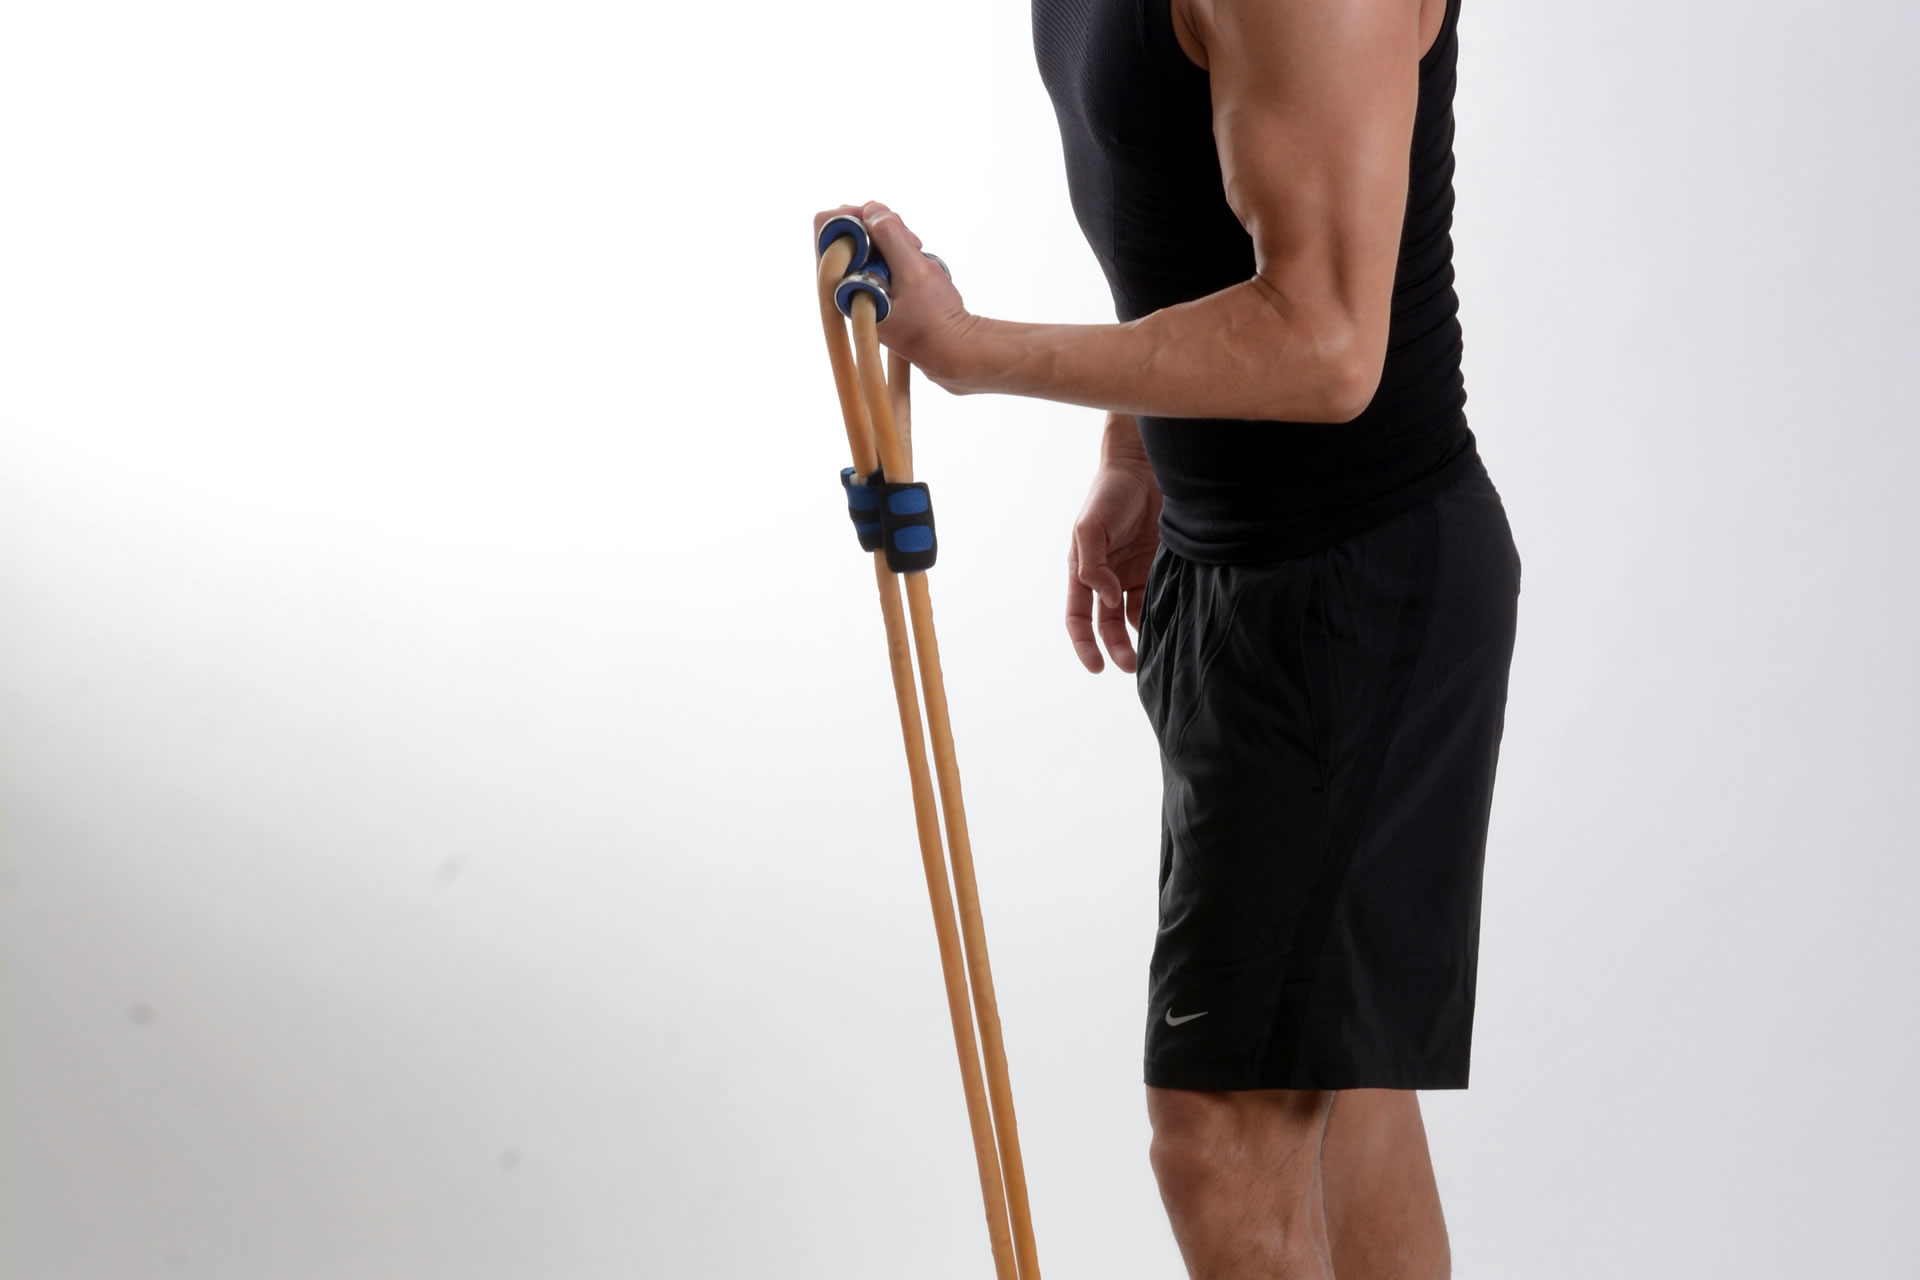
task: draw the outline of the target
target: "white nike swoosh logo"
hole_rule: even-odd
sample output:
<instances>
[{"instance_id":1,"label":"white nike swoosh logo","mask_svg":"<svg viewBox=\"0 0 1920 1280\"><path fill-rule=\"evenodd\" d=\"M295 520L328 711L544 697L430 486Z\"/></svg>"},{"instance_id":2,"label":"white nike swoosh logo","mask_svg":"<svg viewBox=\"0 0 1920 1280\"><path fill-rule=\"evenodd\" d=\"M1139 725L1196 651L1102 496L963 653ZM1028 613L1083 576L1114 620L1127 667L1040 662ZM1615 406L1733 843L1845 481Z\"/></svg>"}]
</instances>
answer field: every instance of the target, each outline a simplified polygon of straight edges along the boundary
<instances>
[{"instance_id":1,"label":"white nike swoosh logo","mask_svg":"<svg viewBox=\"0 0 1920 1280\"><path fill-rule=\"evenodd\" d=\"M1167 1026L1178 1026L1204 1016L1211 1011L1203 1011L1175 1018L1170 1007L1166 1013L1165 1019Z\"/></svg>"}]
</instances>

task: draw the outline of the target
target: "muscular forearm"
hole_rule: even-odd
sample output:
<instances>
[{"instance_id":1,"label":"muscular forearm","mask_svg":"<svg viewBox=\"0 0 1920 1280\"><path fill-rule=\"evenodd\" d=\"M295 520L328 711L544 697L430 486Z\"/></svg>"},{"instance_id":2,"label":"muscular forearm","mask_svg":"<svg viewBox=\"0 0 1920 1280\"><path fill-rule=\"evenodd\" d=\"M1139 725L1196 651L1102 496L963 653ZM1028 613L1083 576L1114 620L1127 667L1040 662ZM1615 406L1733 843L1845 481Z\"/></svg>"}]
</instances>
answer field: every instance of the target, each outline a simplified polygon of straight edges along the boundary
<instances>
[{"instance_id":1,"label":"muscular forearm","mask_svg":"<svg viewBox=\"0 0 1920 1280\"><path fill-rule=\"evenodd\" d=\"M1126 414L1174 418L1343 423L1358 417L1377 391L1386 354L1389 307L1381 290L1361 290L1353 277L1382 275L1390 282L1395 265L1390 244L1361 268L1340 268L1332 231L1291 234L1279 248L1257 255L1258 275L1212 293L1117 325L1030 324L989 318L969 312L949 277L922 254L920 241L884 206L871 202L859 210L892 267L893 306L879 339L945 389L962 393L990 392L1048 399ZM816 236L825 219L852 208L816 214Z\"/></svg>"},{"instance_id":2,"label":"muscular forearm","mask_svg":"<svg viewBox=\"0 0 1920 1280\"><path fill-rule=\"evenodd\" d=\"M1032 324L970 316L949 368L931 371L949 390L1023 395L1100 408L1123 415L1342 422L1355 418L1373 394L1380 370L1367 371L1350 324L1314 321L1315 309L1294 305L1263 279L1255 279L1120 325Z\"/></svg>"}]
</instances>

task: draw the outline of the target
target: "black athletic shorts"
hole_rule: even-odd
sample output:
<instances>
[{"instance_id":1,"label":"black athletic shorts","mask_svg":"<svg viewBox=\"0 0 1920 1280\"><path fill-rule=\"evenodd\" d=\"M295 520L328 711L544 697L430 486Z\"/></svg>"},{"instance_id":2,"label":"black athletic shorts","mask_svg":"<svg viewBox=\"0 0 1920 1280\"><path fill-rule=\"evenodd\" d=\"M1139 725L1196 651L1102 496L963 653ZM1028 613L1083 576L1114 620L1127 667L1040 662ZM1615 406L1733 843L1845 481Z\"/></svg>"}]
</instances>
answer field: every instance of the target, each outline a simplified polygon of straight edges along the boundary
<instances>
[{"instance_id":1,"label":"black athletic shorts","mask_svg":"<svg viewBox=\"0 0 1920 1280\"><path fill-rule=\"evenodd\" d=\"M1148 575L1138 637L1137 689L1160 746L1163 778L1158 931L1150 967L1145 1083L1188 1089L1466 1088L1468 1082L1485 846L1515 633L1521 564L1499 495L1477 456L1461 480L1409 511L1317 550L1279 561L1237 565L1199 563L1160 547Z\"/></svg>"}]
</instances>

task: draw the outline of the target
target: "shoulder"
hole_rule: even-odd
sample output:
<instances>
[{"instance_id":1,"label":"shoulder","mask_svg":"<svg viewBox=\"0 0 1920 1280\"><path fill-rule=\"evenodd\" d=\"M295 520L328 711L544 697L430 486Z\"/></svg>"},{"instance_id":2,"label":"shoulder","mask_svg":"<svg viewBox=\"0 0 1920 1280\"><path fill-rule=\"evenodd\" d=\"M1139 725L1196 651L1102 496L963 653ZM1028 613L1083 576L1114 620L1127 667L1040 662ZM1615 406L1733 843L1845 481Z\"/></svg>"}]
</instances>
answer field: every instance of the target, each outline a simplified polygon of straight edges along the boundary
<instances>
[{"instance_id":1,"label":"shoulder","mask_svg":"<svg viewBox=\"0 0 1920 1280\"><path fill-rule=\"evenodd\" d=\"M1297 0L1278 6L1271 0L1144 0L1149 4L1167 4L1174 35L1187 59L1205 71L1211 68L1214 54L1290 31L1324 30L1365 26L1409 26L1417 32L1417 47L1422 56L1442 34L1449 9L1449 0Z\"/></svg>"}]
</instances>

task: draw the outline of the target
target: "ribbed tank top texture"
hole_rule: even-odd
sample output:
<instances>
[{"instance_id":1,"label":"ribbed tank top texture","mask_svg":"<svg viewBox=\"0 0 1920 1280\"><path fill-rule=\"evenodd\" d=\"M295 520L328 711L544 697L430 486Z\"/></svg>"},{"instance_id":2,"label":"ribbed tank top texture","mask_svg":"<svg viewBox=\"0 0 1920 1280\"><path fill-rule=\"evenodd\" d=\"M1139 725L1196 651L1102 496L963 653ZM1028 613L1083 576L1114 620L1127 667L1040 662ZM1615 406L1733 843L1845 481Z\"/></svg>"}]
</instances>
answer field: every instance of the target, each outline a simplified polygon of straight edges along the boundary
<instances>
[{"instance_id":1,"label":"ribbed tank top texture","mask_svg":"<svg viewBox=\"0 0 1920 1280\"><path fill-rule=\"evenodd\" d=\"M1298 555L1408 511L1464 474L1478 455L1467 423L1452 245L1454 112L1460 0L1450 0L1440 34L1419 63L1418 105L1410 147L1408 194L1393 291L1387 352L1379 390L1359 417L1342 424L1139 417L1138 428L1164 499L1160 527L1162 543L1186 558L1212 563L1249 563ZM1110 286L1117 317L1124 322L1247 281L1255 270L1253 242L1227 203L1213 133L1208 73L1190 60L1175 37L1169 0L1031 0L1036 61L1059 122L1072 210Z\"/></svg>"}]
</instances>

